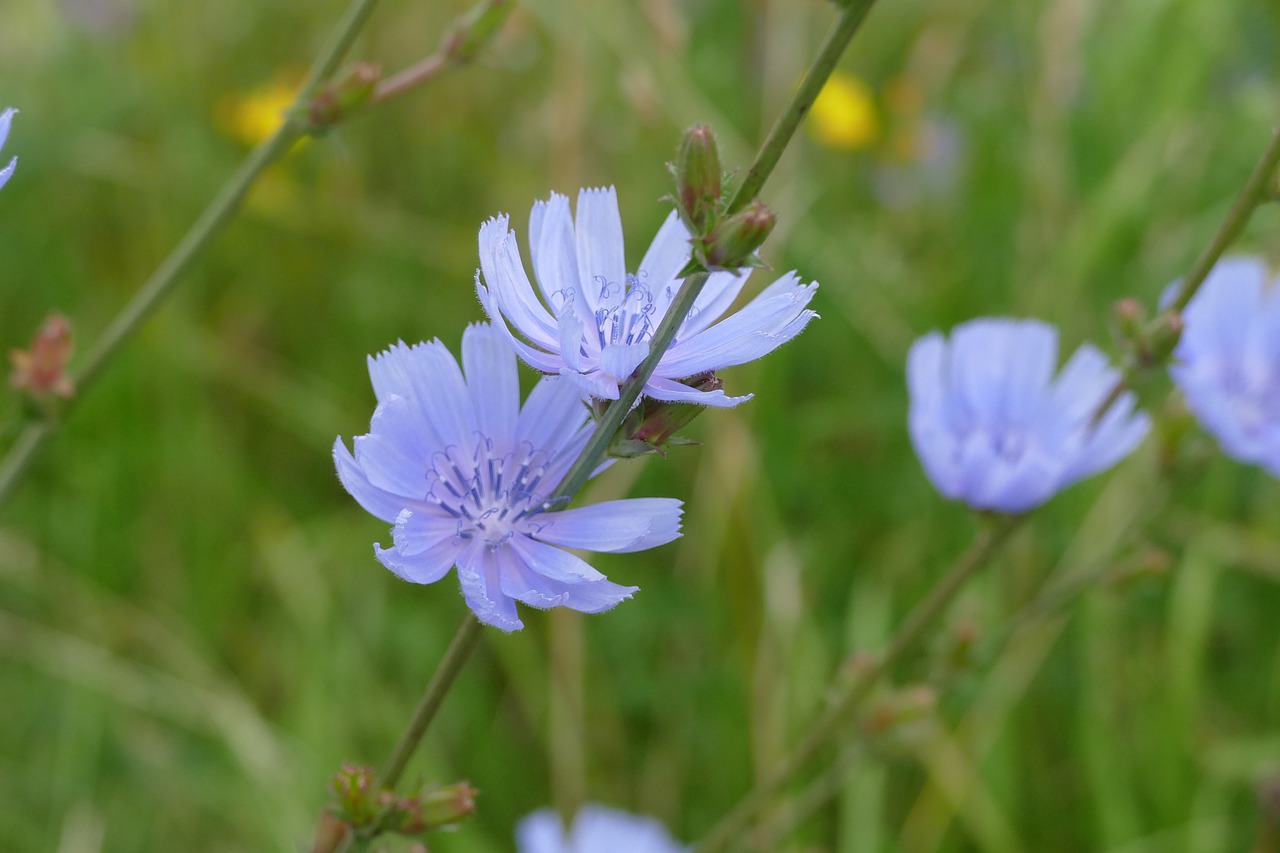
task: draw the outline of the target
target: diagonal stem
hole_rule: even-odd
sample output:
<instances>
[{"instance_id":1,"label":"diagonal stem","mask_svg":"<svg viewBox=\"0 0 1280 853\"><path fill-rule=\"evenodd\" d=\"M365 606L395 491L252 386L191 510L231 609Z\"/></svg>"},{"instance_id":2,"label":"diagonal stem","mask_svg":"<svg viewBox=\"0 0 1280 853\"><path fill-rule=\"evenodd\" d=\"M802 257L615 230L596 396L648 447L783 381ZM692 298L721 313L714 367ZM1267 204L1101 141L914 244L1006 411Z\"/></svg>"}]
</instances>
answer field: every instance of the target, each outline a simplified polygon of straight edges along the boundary
<instances>
[{"instance_id":1,"label":"diagonal stem","mask_svg":"<svg viewBox=\"0 0 1280 853\"><path fill-rule=\"evenodd\" d=\"M483 628L473 612L468 611L433 675L406 731L397 745L379 777L379 784L388 789L394 789L406 765L436 714L443 700L480 639Z\"/></svg>"},{"instance_id":2,"label":"diagonal stem","mask_svg":"<svg viewBox=\"0 0 1280 853\"><path fill-rule=\"evenodd\" d=\"M803 119L808 113L846 48L860 28L875 0L843 0L844 10L835 27L826 39L787 107L776 121L728 207L729 214L739 211L758 195L780 159Z\"/></svg>"},{"instance_id":3,"label":"diagonal stem","mask_svg":"<svg viewBox=\"0 0 1280 853\"><path fill-rule=\"evenodd\" d=\"M251 153L170 253L95 341L81 367L70 377L78 393L57 415L28 423L0 464L0 507L5 503L31 462L83 394L166 296L170 294L192 263L239 211L245 196L264 170L287 152L295 141L310 131L306 107L318 86L332 75L375 6L378 0L352 0L325 47L314 61L303 86L277 132Z\"/></svg>"},{"instance_id":4,"label":"diagonal stem","mask_svg":"<svg viewBox=\"0 0 1280 853\"><path fill-rule=\"evenodd\" d=\"M729 814L720 821L697 848L698 853L712 853L731 849L753 820L794 777L820 755L834 737L844 729L853 713L866 701L875 685L921 641L970 578L991 559L1021 522L1021 516L1006 516L998 519L994 525L982 529L968 549L957 558L944 577L932 587L927 597L912 610L884 653L858 680L849 683L812 726L798 746L767 776L752 789Z\"/></svg>"}]
</instances>

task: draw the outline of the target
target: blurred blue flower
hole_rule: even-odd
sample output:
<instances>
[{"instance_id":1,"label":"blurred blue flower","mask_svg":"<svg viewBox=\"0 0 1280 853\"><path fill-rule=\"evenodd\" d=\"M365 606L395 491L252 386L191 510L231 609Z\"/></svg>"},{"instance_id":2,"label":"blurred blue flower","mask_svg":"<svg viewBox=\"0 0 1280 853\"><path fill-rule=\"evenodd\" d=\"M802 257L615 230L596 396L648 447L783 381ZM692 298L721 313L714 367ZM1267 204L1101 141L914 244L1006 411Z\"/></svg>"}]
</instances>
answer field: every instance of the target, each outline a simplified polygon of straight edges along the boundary
<instances>
[{"instance_id":1,"label":"blurred blue flower","mask_svg":"<svg viewBox=\"0 0 1280 853\"><path fill-rule=\"evenodd\" d=\"M1092 418L1119 377L1102 353L1088 343L1081 346L1056 377L1058 339L1056 328L1038 321L996 318L973 320L954 328L949 341L936 331L915 341L908 358L909 428L912 442L929 478L945 497L962 500L973 508L1017 514L1035 508L1067 486L1110 467L1133 450L1149 430L1148 416L1134 412L1133 394L1122 394L1095 426Z\"/></svg>"},{"instance_id":2,"label":"blurred blue flower","mask_svg":"<svg viewBox=\"0 0 1280 853\"><path fill-rule=\"evenodd\" d=\"M566 834L558 814L550 810L541 810L525 818L517 828L517 853L684 853L689 849L674 841L661 823L651 818L632 815L626 812L594 804L586 804L577 812L572 829Z\"/></svg>"},{"instance_id":3,"label":"blurred blue flower","mask_svg":"<svg viewBox=\"0 0 1280 853\"><path fill-rule=\"evenodd\" d=\"M1231 456L1246 463L1259 465L1280 478L1280 293L1277 280L1260 259L1239 257L1217 263L1183 313L1184 331L1175 350L1170 372L1195 416Z\"/></svg>"},{"instance_id":4,"label":"blurred blue flower","mask_svg":"<svg viewBox=\"0 0 1280 853\"><path fill-rule=\"evenodd\" d=\"M7 139L11 126L13 116L19 111L14 108L9 108L0 113L0 150L2 150ZM6 184L16 168L17 159L15 155L6 166L0 170L0 189Z\"/></svg>"},{"instance_id":5,"label":"blurred blue flower","mask_svg":"<svg viewBox=\"0 0 1280 853\"><path fill-rule=\"evenodd\" d=\"M515 601L541 608L560 606L591 613L603 611L630 597L637 588L617 585L564 548L611 552L632 552L664 544L679 537L681 506L678 500L657 498L618 500L553 512L549 499L595 429L575 385L552 377L537 384L521 408L515 357L501 332L487 323L468 327L462 341L462 368L439 340L410 347L400 343L368 361L377 403L368 434L354 438L354 456L338 437L333 451L340 480L366 511L392 524L392 547L375 546L376 558L404 580L426 584L440 580L455 564L465 600L481 621L508 631L522 628Z\"/></svg>"},{"instance_id":6,"label":"blurred blue flower","mask_svg":"<svg viewBox=\"0 0 1280 853\"><path fill-rule=\"evenodd\" d=\"M506 214L486 221L479 233L481 268L476 280L478 295L489 317L508 334L519 355L538 371L569 377L593 398L617 399L620 386L649 354L650 340L681 284L678 274L691 257L688 232L674 212L666 219L634 275L626 273L622 226L614 188L581 190L575 219L571 214L567 197L556 194L533 205L530 224L530 257L542 300L536 296L525 271ZM657 400L725 407L736 405L752 396L728 397L720 390L698 392L678 380L760 358L795 337L816 314L806 308L818 285L802 285L794 272L784 275L737 313L717 323L744 286L750 271L713 273L642 393ZM508 330L509 322L524 340Z\"/></svg>"}]
</instances>

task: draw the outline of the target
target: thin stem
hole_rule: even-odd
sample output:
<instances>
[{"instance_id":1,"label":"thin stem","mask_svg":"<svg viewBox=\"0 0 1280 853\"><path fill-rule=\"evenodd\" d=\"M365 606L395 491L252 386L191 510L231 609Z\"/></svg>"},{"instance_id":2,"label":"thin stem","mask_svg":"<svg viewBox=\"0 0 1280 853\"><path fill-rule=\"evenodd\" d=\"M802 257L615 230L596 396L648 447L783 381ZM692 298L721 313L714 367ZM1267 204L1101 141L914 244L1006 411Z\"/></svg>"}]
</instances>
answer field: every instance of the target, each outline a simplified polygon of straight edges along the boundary
<instances>
[{"instance_id":1,"label":"thin stem","mask_svg":"<svg viewBox=\"0 0 1280 853\"><path fill-rule=\"evenodd\" d=\"M369 104L377 104L394 98L440 75L452 66L447 57L440 50L419 62L384 80L377 85L370 99Z\"/></svg>"},{"instance_id":2,"label":"thin stem","mask_svg":"<svg viewBox=\"0 0 1280 853\"><path fill-rule=\"evenodd\" d=\"M826 40L784 112L779 116L728 206L727 212L731 214L739 211L758 195L780 159L803 119L808 113L846 48L859 29L875 0L847 0L845 8L835 27Z\"/></svg>"},{"instance_id":3,"label":"thin stem","mask_svg":"<svg viewBox=\"0 0 1280 853\"><path fill-rule=\"evenodd\" d=\"M96 340L81 366L71 377L78 394L62 410L57 419L64 419L114 356L176 285L198 255L238 212L247 193L261 173L288 150L294 142L309 131L305 108L317 87L333 73L376 4L378 0L352 0L329 41L313 63L306 80L279 130L250 154L171 252ZM57 424L53 418L28 424L0 464L0 507L4 504L36 454L55 431Z\"/></svg>"},{"instance_id":4,"label":"thin stem","mask_svg":"<svg viewBox=\"0 0 1280 853\"><path fill-rule=\"evenodd\" d=\"M406 730L379 777L379 783L383 788L394 789L407 763L419 744L449 690L479 641L482 631L481 624L472 611L468 611L434 673Z\"/></svg>"},{"instance_id":5,"label":"thin stem","mask_svg":"<svg viewBox=\"0 0 1280 853\"><path fill-rule=\"evenodd\" d=\"M1172 315L1182 312L1194 297L1223 253L1240 235L1259 206L1273 197L1273 180L1280 163L1280 129L1274 132L1270 143L1256 164L1248 180L1234 201L1225 219L1180 285L1175 299L1151 324L1152 329ZM1122 375L1115 383L1094 412L1093 423L1097 424L1128 387L1130 378Z\"/></svg>"},{"instance_id":6,"label":"thin stem","mask_svg":"<svg viewBox=\"0 0 1280 853\"><path fill-rule=\"evenodd\" d=\"M750 823L797 774L816 758L836 735L844 730L850 715L866 701L877 682L914 648L945 610L965 584L1001 547L1021 521L1021 516L1001 517L993 526L983 528L970 546L953 564L945 576L932 587L927 597L912 610L884 653L858 680L849 683L812 726L798 746L786 756L775 770L751 790L728 815L719 822L697 848L700 853L709 853L731 849Z\"/></svg>"},{"instance_id":7,"label":"thin stem","mask_svg":"<svg viewBox=\"0 0 1280 853\"><path fill-rule=\"evenodd\" d=\"M1270 142L1242 190L1235 200L1226 218L1210 243L1201 254L1180 286L1177 297L1170 306L1169 311L1180 312L1185 309L1225 250L1238 238L1259 205L1270 196L1272 180L1280 163L1280 131L1275 131Z\"/></svg>"}]
</instances>

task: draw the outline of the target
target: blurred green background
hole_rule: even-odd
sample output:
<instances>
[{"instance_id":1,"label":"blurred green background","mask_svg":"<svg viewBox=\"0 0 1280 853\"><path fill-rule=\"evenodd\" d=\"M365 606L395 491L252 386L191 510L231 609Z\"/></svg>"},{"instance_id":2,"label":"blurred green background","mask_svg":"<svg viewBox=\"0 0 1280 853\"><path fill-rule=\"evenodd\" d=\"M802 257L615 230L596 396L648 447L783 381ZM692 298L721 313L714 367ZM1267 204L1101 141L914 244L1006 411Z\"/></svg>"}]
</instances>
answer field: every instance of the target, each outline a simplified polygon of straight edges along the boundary
<instances>
[{"instance_id":1,"label":"blurred green background","mask_svg":"<svg viewBox=\"0 0 1280 853\"><path fill-rule=\"evenodd\" d=\"M743 169L836 15L819 0L534 0L523 5L477 64L301 147L266 175L245 209L90 393L0 516L0 848L24 852L305 850L330 775L341 762L383 763L465 609L453 576L430 588L403 584L373 561L370 543L389 535L340 489L329 457L332 438L365 432L373 404L363 359L392 341L439 337L455 351L465 324L482 318L472 285L479 223L509 211L522 241L532 200L587 185L617 185L633 266L666 213L667 161L685 125L711 123L728 167ZM726 389L757 398L694 423L701 446L613 469L593 496L672 495L687 500L685 537L658 551L592 560L615 580L643 588L634 600L601 617L527 611L522 634L488 632L408 774L417 780L469 779L482 793L476 818L429 841L433 851L510 851L514 822L536 808L590 799L661 817L684 840L698 839L807 725L851 652L877 648L972 535L969 513L932 492L905 438L904 356L914 336L984 314L1039 316L1060 325L1064 347L1106 338L1107 306L1130 293L1150 304L1207 243L1280 116L1280 10L1269 0L1030 0L1018 3L881 0L840 69L867 87L860 142L802 132L763 194L782 218L752 292L788 268L820 282L818 323L765 362L725 372ZM1174 442L1172 425L1120 467L1053 500L964 595L932 642L876 701L857 741L831 749L837 770L796 786L757 840L758 849L794 851L1225 851L1249 849L1261 829L1254 785L1280 761L1280 486L1224 458L1194 428ZM53 308L71 317L83 350L171 247L245 154L259 99L295 82L341 12L340 1L7 0L0 15L0 104L22 108L4 154L21 160L0 198L0 342L21 347ZM382 2L351 56L395 70L427 54L463 3ZM1259 212L1242 247L1276 256L1280 215ZM1143 391L1147 404L1177 421L1160 379Z\"/></svg>"}]
</instances>

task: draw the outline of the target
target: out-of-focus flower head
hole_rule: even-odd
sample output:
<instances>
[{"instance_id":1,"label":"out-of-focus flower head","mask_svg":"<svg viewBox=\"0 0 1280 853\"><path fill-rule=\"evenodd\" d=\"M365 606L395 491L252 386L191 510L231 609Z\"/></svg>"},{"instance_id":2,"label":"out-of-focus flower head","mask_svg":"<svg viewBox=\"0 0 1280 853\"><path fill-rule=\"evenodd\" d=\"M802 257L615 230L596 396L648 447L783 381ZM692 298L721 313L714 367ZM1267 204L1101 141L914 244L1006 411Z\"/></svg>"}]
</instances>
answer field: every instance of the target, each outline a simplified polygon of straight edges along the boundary
<instances>
[{"instance_id":1,"label":"out-of-focus flower head","mask_svg":"<svg viewBox=\"0 0 1280 853\"><path fill-rule=\"evenodd\" d=\"M489 220L479 230L481 269L475 283L484 309L526 362L541 372L566 376L592 398L618 399L619 387L648 356L651 339L681 285L679 274L690 260L689 232L674 211L663 224L634 275L626 273L622 226L614 188L581 190L575 217L565 196L553 194L549 200L535 203L530 220L530 254L542 300L534 293L505 214ZM700 391L681 380L760 358L795 337L816 314L806 308L818 285L802 285L794 272L782 276L740 311L721 320L751 274L714 271L642 392L653 399L724 407L737 405L752 395L729 397L722 390Z\"/></svg>"},{"instance_id":2,"label":"out-of-focus flower head","mask_svg":"<svg viewBox=\"0 0 1280 853\"><path fill-rule=\"evenodd\" d=\"M571 829L567 833L557 813L550 810L538 811L522 820L517 828L517 853L685 853L689 849L674 841L664 826L657 820L594 804L586 804L577 812Z\"/></svg>"},{"instance_id":3,"label":"out-of-focus flower head","mask_svg":"<svg viewBox=\"0 0 1280 853\"><path fill-rule=\"evenodd\" d=\"M510 631L522 628L515 601L539 608L562 606L588 613L603 611L630 597L638 588L617 585L565 548L618 553L643 550L670 542L679 536L681 505L678 500L653 498L618 500L557 511L549 499L595 430L576 386L558 378L543 379L520 406L516 359L502 333L487 323L468 327L462 342L462 368L439 340L411 347L400 343L368 361L377 403L368 434L354 438L354 454L337 438L333 453L342 484L368 512L393 525L391 547L374 546L377 559L401 578L422 585L440 580L456 565L464 597L481 622Z\"/></svg>"},{"instance_id":4,"label":"out-of-focus flower head","mask_svg":"<svg viewBox=\"0 0 1280 853\"><path fill-rule=\"evenodd\" d=\"M872 92L865 82L854 76L838 71L833 73L821 90L810 111L808 126L812 134L819 142L833 149L852 150L866 148L876 141L880 132L880 124Z\"/></svg>"},{"instance_id":5,"label":"out-of-focus flower head","mask_svg":"<svg viewBox=\"0 0 1280 853\"><path fill-rule=\"evenodd\" d=\"M1184 330L1174 352L1170 372L1198 421L1213 435L1228 454L1242 462L1261 466L1274 476L1280 477L1280 292L1278 279L1259 258L1237 257L1223 260L1216 264L1182 314Z\"/></svg>"},{"instance_id":6,"label":"out-of-focus flower head","mask_svg":"<svg viewBox=\"0 0 1280 853\"><path fill-rule=\"evenodd\" d=\"M1081 346L1056 376L1058 336L1055 328L1040 321L993 318L969 321L953 329L949 340L936 331L915 341L908 357L909 429L912 442L930 480L945 497L962 500L975 509L1020 513L1037 507L1069 485L1108 468L1130 453L1146 434L1151 423L1145 414L1134 411L1135 398L1124 392L1095 423L1095 415L1120 376L1102 353L1088 343Z\"/></svg>"},{"instance_id":7,"label":"out-of-focus flower head","mask_svg":"<svg viewBox=\"0 0 1280 853\"><path fill-rule=\"evenodd\" d=\"M0 150L2 150L6 141L11 128L13 116L19 112L16 108L6 108L0 115ZM10 179L16 167L18 157L14 156L4 168L0 169L0 189L4 186Z\"/></svg>"}]
</instances>

